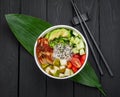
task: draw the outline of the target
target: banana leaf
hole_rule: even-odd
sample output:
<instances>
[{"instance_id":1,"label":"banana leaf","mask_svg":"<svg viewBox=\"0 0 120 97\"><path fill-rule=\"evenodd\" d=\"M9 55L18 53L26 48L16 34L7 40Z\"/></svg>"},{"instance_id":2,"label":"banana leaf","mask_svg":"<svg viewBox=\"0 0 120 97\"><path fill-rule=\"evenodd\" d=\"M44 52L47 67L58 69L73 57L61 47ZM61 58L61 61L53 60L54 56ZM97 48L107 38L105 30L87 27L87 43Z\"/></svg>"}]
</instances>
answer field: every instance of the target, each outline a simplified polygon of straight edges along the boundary
<instances>
[{"instance_id":1,"label":"banana leaf","mask_svg":"<svg viewBox=\"0 0 120 97\"><path fill-rule=\"evenodd\" d=\"M37 38L43 31L52 26L51 24L41 19L39 19L34 17L21 14L9 14L5 15L7 22L10 28L17 39L26 50L33 56L34 44ZM70 79L73 81L87 86L96 88L104 95L105 95L104 91L95 72L91 65L87 63L83 70L78 74L72 78Z\"/></svg>"}]
</instances>

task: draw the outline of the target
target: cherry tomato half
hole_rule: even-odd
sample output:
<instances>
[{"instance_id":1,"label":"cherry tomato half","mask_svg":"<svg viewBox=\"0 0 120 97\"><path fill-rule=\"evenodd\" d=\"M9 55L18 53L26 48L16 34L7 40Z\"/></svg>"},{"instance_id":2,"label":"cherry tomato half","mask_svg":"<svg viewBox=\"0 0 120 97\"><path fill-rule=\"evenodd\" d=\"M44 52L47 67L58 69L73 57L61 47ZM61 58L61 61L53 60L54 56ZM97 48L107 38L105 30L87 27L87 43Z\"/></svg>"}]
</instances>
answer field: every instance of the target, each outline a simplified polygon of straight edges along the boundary
<instances>
[{"instance_id":1,"label":"cherry tomato half","mask_svg":"<svg viewBox=\"0 0 120 97\"><path fill-rule=\"evenodd\" d=\"M74 66L72 66L72 70L74 73L77 72L78 69Z\"/></svg>"},{"instance_id":2,"label":"cherry tomato half","mask_svg":"<svg viewBox=\"0 0 120 97\"><path fill-rule=\"evenodd\" d=\"M72 64L69 60L67 63L67 68L71 69L72 68Z\"/></svg>"},{"instance_id":3,"label":"cherry tomato half","mask_svg":"<svg viewBox=\"0 0 120 97\"><path fill-rule=\"evenodd\" d=\"M80 57L80 54L73 54L73 56L72 57L80 59L81 55Z\"/></svg>"},{"instance_id":4,"label":"cherry tomato half","mask_svg":"<svg viewBox=\"0 0 120 97\"><path fill-rule=\"evenodd\" d=\"M86 54L85 54L81 56L80 59L81 64L84 64L84 62L86 58Z\"/></svg>"},{"instance_id":5,"label":"cherry tomato half","mask_svg":"<svg viewBox=\"0 0 120 97\"><path fill-rule=\"evenodd\" d=\"M80 68L82 64L81 63L79 59L77 58L72 57L71 61L72 65L76 67L76 68Z\"/></svg>"}]
</instances>

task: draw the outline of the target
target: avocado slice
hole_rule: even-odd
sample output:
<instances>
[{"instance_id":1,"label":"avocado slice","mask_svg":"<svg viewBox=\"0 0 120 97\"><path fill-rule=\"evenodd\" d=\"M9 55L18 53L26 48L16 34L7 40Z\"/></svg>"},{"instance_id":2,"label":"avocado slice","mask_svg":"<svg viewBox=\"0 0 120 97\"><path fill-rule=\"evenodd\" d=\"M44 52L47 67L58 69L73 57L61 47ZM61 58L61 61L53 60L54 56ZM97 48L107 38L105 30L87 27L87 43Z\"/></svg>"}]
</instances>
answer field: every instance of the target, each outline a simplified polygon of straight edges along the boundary
<instances>
[{"instance_id":1,"label":"avocado slice","mask_svg":"<svg viewBox=\"0 0 120 97\"><path fill-rule=\"evenodd\" d=\"M70 37L70 30L64 29L66 28L62 28L60 29L56 29L50 32L50 34L48 38L49 41L59 37L61 36L62 37Z\"/></svg>"},{"instance_id":2,"label":"avocado slice","mask_svg":"<svg viewBox=\"0 0 120 97\"><path fill-rule=\"evenodd\" d=\"M45 36L45 38L47 38L48 40L50 33L47 33Z\"/></svg>"}]
</instances>

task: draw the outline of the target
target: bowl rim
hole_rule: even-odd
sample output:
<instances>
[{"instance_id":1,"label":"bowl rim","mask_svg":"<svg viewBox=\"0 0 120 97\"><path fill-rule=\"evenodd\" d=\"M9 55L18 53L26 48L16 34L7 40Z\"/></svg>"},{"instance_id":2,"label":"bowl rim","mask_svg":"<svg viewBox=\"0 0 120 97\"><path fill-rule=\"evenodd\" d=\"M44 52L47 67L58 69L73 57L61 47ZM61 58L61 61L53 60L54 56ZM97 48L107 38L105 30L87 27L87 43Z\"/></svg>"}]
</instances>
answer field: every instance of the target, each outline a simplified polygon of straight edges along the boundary
<instances>
[{"instance_id":1,"label":"bowl rim","mask_svg":"<svg viewBox=\"0 0 120 97\"><path fill-rule=\"evenodd\" d=\"M85 38L80 31L79 31L75 28L71 26L67 25L56 25L48 28L39 35L35 42L34 49L34 58L37 65L40 70L46 75L51 78L56 79L68 79L78 74L85 66L88 59L89 51L87 42ZM86 58L84 63L80 69L75 73L69 76L65 77L62 78L53 76L44 71L42 67L40 65L37 58L36 53L37 40L41 37L45 35L47 33L48 33L53 30L57 29L58 28L63 28L70 29L78 33L79 35L80 33L80 35L84 41L86 48Z\"/></svg>"}]
</instances>

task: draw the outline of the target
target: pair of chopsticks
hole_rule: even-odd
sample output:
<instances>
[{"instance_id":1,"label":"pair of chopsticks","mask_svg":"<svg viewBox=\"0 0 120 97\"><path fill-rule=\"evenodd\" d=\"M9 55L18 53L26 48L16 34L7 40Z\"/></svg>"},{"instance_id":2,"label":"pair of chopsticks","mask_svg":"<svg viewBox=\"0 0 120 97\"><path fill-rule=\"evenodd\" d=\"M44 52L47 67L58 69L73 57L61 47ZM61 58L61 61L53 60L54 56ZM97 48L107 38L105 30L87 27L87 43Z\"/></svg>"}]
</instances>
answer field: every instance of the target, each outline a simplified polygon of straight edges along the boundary
<instances>
[{"instance_id":1,"label":"pair of chopsticks","mask_svg":"<svg viewBox=\"0 0 120 97\"><path fill-rule=\"evenodd\" d=\"M90 30L87 25L84 19L83 18L81 13L78 8L76 4L73 0L71 0L71 2L76 14L79 21L82 29L87 41L89 46L94 58L96 63L101 75L103 75L103 71L101 67L101 65L99 65L99 62L95 53L92 45L90 41L90 40L91 39L95 46L99 54L102 59L103 63L104 61L105 66L108 71L111 77L112 76L113 77L114 76L112 71L107 62L100 49L92 34L90 31ZM87 35L87 31L88 33L88 35ZM89 37L90 37L91 38L89 39ZM88 38L88 36L89 35L89 36Z\"/></svg>"}]
</instances>

